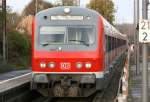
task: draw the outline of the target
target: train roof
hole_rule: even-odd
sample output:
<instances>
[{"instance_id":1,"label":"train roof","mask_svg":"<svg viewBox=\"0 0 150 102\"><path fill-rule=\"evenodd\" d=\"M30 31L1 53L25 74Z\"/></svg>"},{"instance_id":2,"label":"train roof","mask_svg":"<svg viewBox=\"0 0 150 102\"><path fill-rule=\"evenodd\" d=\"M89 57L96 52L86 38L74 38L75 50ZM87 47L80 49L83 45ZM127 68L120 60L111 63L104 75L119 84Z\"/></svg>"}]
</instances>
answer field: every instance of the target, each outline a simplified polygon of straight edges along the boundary
<instances>
[{"instance_id":1,"label":"train roof","mask_svg":"<svg viewBox=\"0 0 150 102\"><path fill-rule=\"evenodd\" d=\"M101 18L103 18L104 26L105 31L106 35L113 36L113 37L125 40L127 40L127 36L124 34L123 34L112 25L103 17Z\"/></svg>"},{"instance_id":2,"label":"train roof","mask_svg":"<svg viewBox=\"0 0 150 102\"><path fill-rule=\"evenodd\" d=\"M64 9L66 8L70 8L71 12L68 14L79 14L86 15L95 16L99 16L101 15L97 12L93 10L86 8L75 6L58 6L60 7L55 7L40 11L40 12L35 15L37 16L48 13L51 14L55 15L56 13L56 15L58 14L62 15L60 14L64 14Z\"/></svg>"}]
</instances>

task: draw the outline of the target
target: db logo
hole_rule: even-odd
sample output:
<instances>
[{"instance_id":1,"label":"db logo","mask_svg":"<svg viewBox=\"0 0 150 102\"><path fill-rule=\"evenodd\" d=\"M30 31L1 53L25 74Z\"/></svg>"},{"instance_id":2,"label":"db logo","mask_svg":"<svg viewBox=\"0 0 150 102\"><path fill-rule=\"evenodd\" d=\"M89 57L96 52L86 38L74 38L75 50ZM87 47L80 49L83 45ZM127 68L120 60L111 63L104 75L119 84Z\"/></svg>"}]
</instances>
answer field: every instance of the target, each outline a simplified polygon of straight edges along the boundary
<instances>
[{"instance_id":1,"label":"db logo","mask_svg":"<svg viewBox=\"0 0 150 102\"><path fill-rule=\"evenodd\" d=\"M62 70L70 70L71 66L71 64L66 62L62 62L64 63L60 63L62 64L60 65Z\"/></svg>"}]
</instances>

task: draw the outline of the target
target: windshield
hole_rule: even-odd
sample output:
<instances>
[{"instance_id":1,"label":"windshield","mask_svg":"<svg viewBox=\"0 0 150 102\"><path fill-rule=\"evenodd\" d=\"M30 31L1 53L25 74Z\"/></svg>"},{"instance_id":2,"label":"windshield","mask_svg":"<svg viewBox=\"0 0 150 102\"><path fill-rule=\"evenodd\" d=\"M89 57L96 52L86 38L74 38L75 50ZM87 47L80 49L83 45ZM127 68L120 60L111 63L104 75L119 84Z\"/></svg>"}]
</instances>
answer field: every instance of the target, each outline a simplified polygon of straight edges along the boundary
<instances>
[{"instance_id":1,"label":"windshield","mask_svg":"<svg viewBox=\"0 0 150 102\"><path fill-rule=\"evenodd\" d=\"M70 27L64 26L60 27L56 26L55 27L49 26L44 26L40 28L40 44L44 46L54 44L77 44L82 45L80 44L88 46L94 43L95 39L95 36L94 31L92 26L68 26Z\"/></svg>"}]
</instances>

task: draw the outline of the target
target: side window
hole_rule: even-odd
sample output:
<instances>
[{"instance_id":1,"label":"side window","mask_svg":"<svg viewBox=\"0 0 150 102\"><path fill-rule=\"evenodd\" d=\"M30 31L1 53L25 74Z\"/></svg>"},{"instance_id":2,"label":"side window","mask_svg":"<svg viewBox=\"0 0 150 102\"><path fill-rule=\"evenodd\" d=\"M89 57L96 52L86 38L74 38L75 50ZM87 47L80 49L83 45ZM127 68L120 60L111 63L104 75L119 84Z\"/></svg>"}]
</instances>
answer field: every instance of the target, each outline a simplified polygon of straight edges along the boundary
<instances>
[{"instance_id":1,"label":"side window","mask_svg":"<svg viewBox=\"0 0 150 102\"><path fill-rule=\"evenodd\" d=\"M107 52L111 51L112 47L112 43L111 45L112 41L112 38L110 36L106 35L105 34L106 44L106 52Z\"/></svg>"},{"instance_id":2,"label":"side window","mask_svg":"<svg viewBox=\"0 0 150 102\"><path fill-rule=\"evenodd\" d=\"M110 47L110 52L112 49L112 38L113 37L109 36L110 40L110 45L109 43Z\"/></svg>"},{"instance_id":3,"label":"side window","mask_svg":"<svg viewBox=\"0 0 150 102\"><path fill-rule=\"evenodd\" d=\"M105 35L105 39L106 51L107 53L109 50L109 44L108 37L109 36Z\"/></svg>"},{"instance_id":4,"label":"side window","mask_svg":"<svg viewBox=\"0 0 150 102\"><path fill-rule=\"evenodd\" d=\"M117 39L115 37L115 48L117 48Z\"/></svg>"},{"instance_id":5,"label":"side window","mask_svg":"<svg viewBox=\"0 0 150 102\"><path fill-rule=\"evenodd\" d=\"M109 36L108 33L111 33L106 30L108 29L105 29L105 44L106 52L108 52L116 48L117 48L126 44L126 41L124 40L113 37Z\"/></svg>"},{"instance_id":6,"label":"side window","mask_svg":"<svg viewBox=\"0 0 150 102\"><path fill-rule=\"evenodd\" d=\"M116 38L112 37L112 51L115 47L114 48L115 43L115 39Z\"/></svg>"}]
</instances>

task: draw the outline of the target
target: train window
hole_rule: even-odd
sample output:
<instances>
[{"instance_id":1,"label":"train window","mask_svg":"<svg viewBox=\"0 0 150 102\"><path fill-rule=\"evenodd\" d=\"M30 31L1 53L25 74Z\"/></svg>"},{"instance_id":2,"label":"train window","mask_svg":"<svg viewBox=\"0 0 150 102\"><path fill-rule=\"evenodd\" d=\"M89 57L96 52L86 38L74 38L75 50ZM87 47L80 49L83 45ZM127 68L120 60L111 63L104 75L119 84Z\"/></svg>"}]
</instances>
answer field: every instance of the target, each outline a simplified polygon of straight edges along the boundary
<instances>
[{"instance_id":1,"label":"train window","mask_svg":"<svg viewBox=\"0 0 150 102\"><path fill-rule=\"evenodd\" d=\"M49 26L45 26L40 28L40 35L39 40L40 38L40 43L41 45L45 45L46 47L46 45L55 44L77 44L84 45L88 46L94 43L95 39L95 37L94 28L91 26L61 26L63 27L59 26L54 26L56 27Z\"/></svg>"},{"instance_id":2,"label":"train window","mask_svg":"<svg viewBox=\"0 0 150 102\"><path fill-rule=\"evenodd\" d=\"M105 35L106 43L106 52L108 52L114 49L124 45L126 44L126 41L124 40L113 37L111 37L107 35Z\"/></svg>"},{"instance_id":3,"label":"train window","mask_svg":"<svg viewBox=\"0 0 150 102\"><path fill-rule=\"evenodd\" d=\"M45 27L41 27L40 30L40 42L41 44L45 43L43 44L47 43L50 44L48 43L53 44L61 44L65 43L65 36L66 28L64 27L55 27L43 26Z\"/></svg>"},{"instance_id":4,"label":"train window","mask_svg":"<svg viewBox=\"0 0 150 102\"><path fill-rule=\"evenodd\" d=\"M106 41L106 52L112 51L111 50L111 37L107 35L105 35Z\"/></svg>"},{"instance_id":5,"label":"train window","mask_svg":"<svg viewBox=\"0 0 150 102\"><path fill-rule=\"evenodd\" d=\"M93 28L91 27L68 27L68 43L71 44L87 44L85 45L93 44L95 39L95 35L93 31Z\"/></svg>"}]
</instances>

